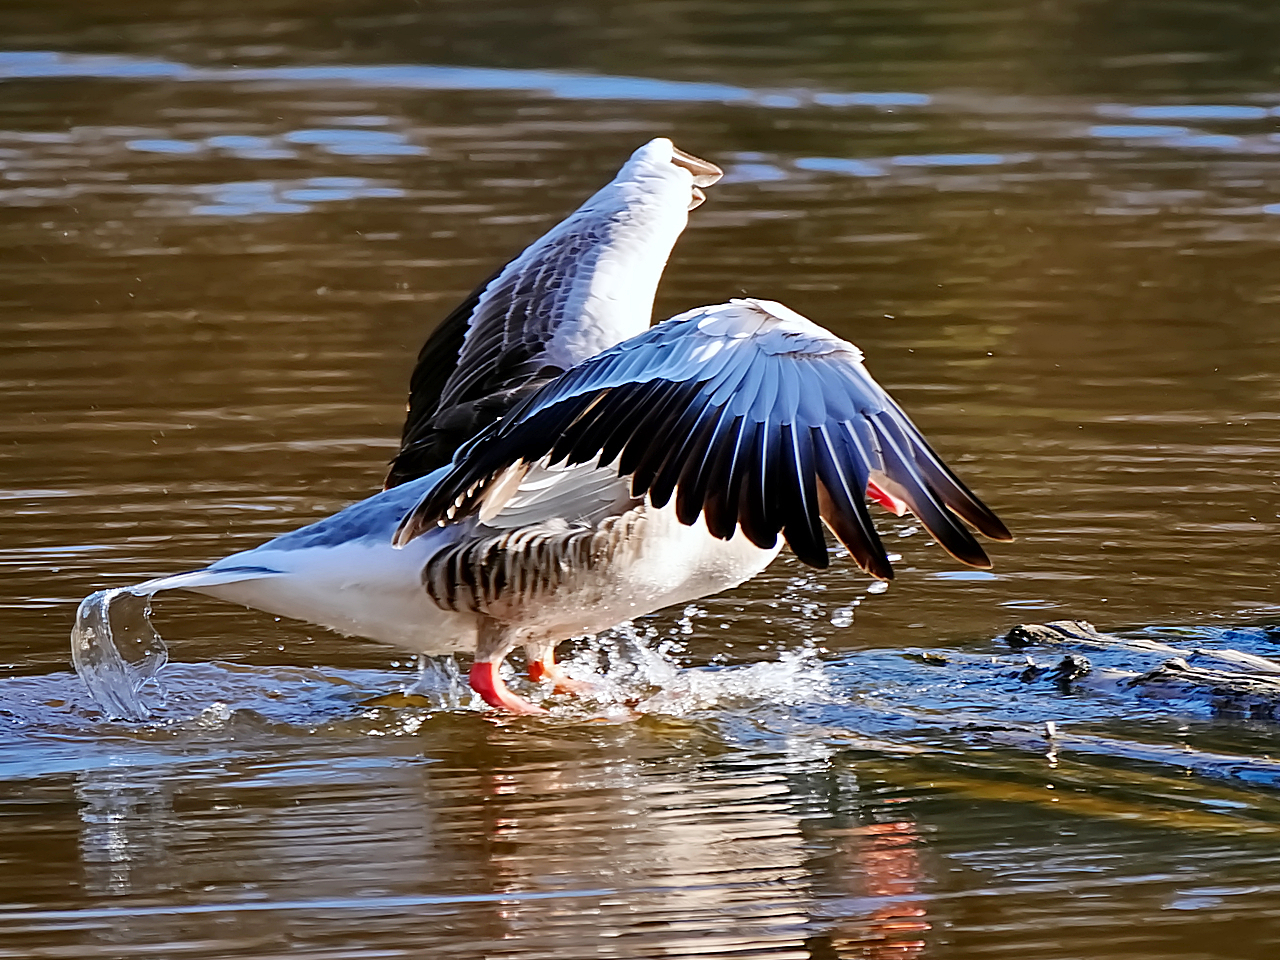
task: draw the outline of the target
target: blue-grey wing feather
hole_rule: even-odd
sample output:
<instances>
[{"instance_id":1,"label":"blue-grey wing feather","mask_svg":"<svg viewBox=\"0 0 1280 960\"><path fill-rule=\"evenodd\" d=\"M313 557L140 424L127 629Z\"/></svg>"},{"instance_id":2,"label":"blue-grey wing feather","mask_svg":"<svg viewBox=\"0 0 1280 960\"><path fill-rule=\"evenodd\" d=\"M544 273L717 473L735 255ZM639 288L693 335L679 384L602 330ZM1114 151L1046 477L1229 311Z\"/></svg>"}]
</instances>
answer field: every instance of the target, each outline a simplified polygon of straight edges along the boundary
<instances>
[{"instance_id":1,"label":"blue-grey wing feather","mask_svg":"<svg viewBox=\"0 0 1280 960\"><path fill-rule=\"evenodd\" d=\"M727 539L739 531L761 547L772 546L781 532L803 562L825 567L828 557L821 526L824 521L864 569L883 578L893 573L866 509L865 494L873 476L900 494L940 544L963 562L986 567L989 561L960 518L996 539L1009 539L1003 524L944 465L900 408L866 373L856 349L792 313L779 324L729 328L733 335L718 333L734 316L728 308L752 309L755 301L738 301L669 320L566 372L460 450L447 476L420 502L397 535L403 542L443 517L474 509L490 480L517 461L585 462L594 457L631 478L631 493L661 507L675 495L678 518L690 524L703 514L713 535Z\"/></svg>"}]
</instances>

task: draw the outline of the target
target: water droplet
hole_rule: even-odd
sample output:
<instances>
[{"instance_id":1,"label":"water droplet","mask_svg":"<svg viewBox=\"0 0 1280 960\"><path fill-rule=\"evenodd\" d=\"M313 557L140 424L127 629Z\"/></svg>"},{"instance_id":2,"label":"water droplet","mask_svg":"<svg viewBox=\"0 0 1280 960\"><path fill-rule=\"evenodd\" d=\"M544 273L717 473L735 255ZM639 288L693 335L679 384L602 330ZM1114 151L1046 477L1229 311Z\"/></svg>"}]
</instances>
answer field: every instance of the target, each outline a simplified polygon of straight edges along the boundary
<instances>
[{"instance_id":1,"label":"water droplet","mask_svg":"<svg viewBox=\"0 0 1280 960\"><path fill-rule=\"evenodd\" d=\"M849 605L836 609L830 617L830 623L837 628L845 628L853 625L856 605Z\"/></svg>"}]
</instances>

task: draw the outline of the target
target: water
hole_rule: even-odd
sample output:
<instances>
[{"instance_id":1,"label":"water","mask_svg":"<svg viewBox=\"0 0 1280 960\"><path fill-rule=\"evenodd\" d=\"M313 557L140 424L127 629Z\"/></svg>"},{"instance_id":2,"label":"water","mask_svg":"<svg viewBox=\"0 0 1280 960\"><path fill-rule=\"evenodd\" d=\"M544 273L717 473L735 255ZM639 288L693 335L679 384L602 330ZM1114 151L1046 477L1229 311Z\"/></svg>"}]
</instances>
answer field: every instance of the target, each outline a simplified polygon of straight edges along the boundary
<instances>
[{"instance_id":1,"label":"water","mask_svg":"<svg viewBox=\"0 0 1280 960\"><path fill-rule=\"evenodd\" d=\"M1063 649L1014 649L1000 638L1016 623L1080 617L1130 638L1276 657L1280 441L1280 281L1280 112L1273 3L942 2L448 3L197 3L0 9L0 304L4 309L0 681L0 957L940 957L1269 958L1280 941L1280 813L1274 718L1187 691L1131 689L1122 680L1162 659L1080 648L1094 673L1064 686L1049 677ZM549 720L487 717L446 667L422 677L402 653L178 592L157 598L153 618L174 659L141 692L149 721L106 721L70 670L67 636L85 595L196 567L318 518L376 490L395 443L411 361L430 326L488 272L604 182L635 145L660 134L726 168L675 253L659 296L660 316L743 293L780 300L849 338L943 454L1019 536L992 548L992 574L957 570L907 518L882 520L900 577L880 595L845 563L818 574L784 559L747 587L566 649L571 671L602 681L600 699L559 703Z\"/></svg>"},{"instance_id":2,"label":"water","mask_svg":"<svg viewBox=\"0 0 1280 960\"><path fill-rule=\"evenodd\" d=\"M151 718L151 711L142 694L149 684L155 683L168 658L167 646L151 625L149 595L135 588L117 588L94 592L80 603L71 633L71 659L76 672L94 701L109 718L144 720Z\"/></svg>"}]
</instances>

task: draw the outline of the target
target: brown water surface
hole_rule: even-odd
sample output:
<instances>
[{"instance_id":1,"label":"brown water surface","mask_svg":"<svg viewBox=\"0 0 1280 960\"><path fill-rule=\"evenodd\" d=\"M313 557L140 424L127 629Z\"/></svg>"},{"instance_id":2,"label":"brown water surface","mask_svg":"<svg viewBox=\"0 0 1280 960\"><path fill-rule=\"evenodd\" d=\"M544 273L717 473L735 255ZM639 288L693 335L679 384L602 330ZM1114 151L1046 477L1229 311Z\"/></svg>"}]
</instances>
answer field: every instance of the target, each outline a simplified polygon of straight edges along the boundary
<instances>
[{"instance_id":1,"label":"brown water surface","mask_svg":"<svg viewBox=\"0 0 1280 960\"><path fill-rule=\"evenodd\" d=\"M996 639L1017 622L1078 617L1133 635L1275 655L1280 527L1280 91L1275 4L976 0L691 0L543 3L368 0L98 4L71 1L0 7L0 496L4 501L0 555L0 958L838 957L1177 958L1273 957L1280 940L1280 786L1273 719L1237 716L1206 701L1023 679L1027 658ZM161 598L154 620L171 647L166 704L152 725L105 722L68 669L67 633L81 596L203 564L320 517L376 490L398 434L408 373L424 335L470 287L600 186L637 144L660 134L727 169L678 247L659 296L659 316L744 293L778 299L852 340L935 445L1019 536L993 548L994 572L960 571L906 519L884 518L899 578L881 595L847 563L816 574L785 558L749 586L575 647L574 657L648 699L633 721L574 707L552 721L486 719L441 671L429 707L368 704L415 679L402 653L194 596Z\"/></svg>"}]
</instances>

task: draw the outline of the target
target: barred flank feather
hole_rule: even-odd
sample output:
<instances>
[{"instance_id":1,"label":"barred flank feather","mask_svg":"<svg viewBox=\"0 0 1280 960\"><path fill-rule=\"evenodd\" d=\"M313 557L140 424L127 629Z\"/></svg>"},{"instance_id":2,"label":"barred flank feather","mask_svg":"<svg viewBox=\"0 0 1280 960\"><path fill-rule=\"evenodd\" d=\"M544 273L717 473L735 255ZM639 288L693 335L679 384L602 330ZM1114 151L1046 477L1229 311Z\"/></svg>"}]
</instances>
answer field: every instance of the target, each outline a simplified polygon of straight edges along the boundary
<instances>
[{"instance_id":1,"label":"barred flank feather","mask_svg":"<svg viewBox=\"0 0 1280 960\"><path fill-rule=\"evenodd\" d=\"M459 542L433 556L423 570L423 584L428 594L442 609L496 615L499 607L517 597L520 603L549 599L562 589L578 587L585 573L599 571L620 558L641 533L646 522L645 508L638 508L593 524L572 524L560 518Z\"/></svg>"}]
</instances>

